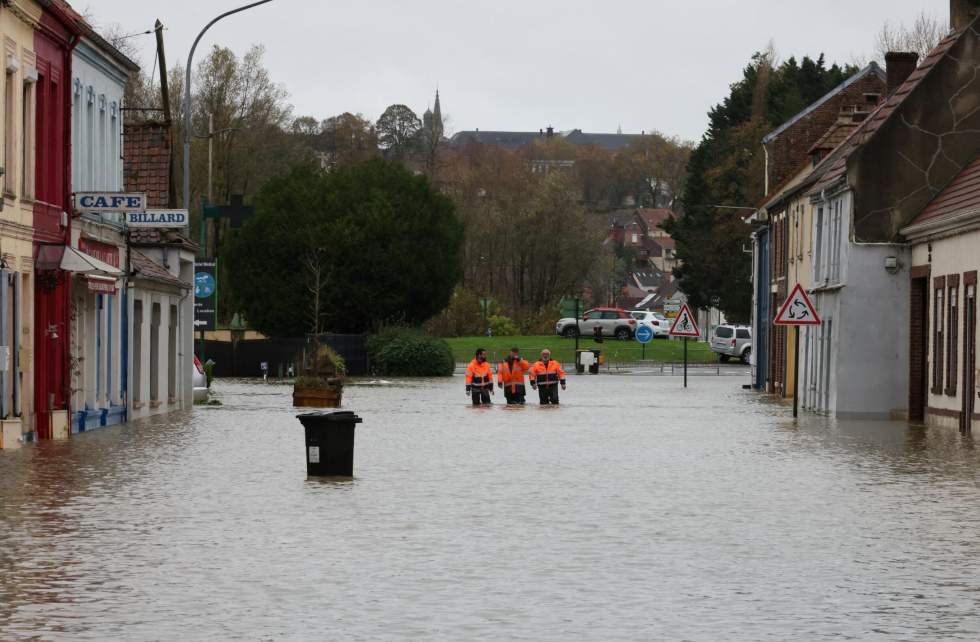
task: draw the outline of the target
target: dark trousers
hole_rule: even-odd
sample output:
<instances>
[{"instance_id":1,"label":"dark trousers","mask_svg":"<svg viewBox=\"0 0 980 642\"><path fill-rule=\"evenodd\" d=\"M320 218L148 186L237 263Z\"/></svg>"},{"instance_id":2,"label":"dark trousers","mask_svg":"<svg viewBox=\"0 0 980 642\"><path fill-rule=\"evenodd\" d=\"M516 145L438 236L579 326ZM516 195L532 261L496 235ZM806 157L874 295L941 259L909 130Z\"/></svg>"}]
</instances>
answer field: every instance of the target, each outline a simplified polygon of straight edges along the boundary
<instances>
[{"instance_id":1,"label":"dark trousers","mask_svg":"<svg viewBox=\"0 0 980 642\"><path fill-rule=\"evenodd\" d=\"M472 403L474 406L487 405L491 404L490 390L486 389L475 389L471 389Z\"/></svg>"},{"instance_id":2,"label":"dark trousers","mask_svg":"<svg viewBox=\"0 0 980 642\"><path fill-rule=\"evenodd\" d=\"M540 404L543 405L559 405L558 384L550 384L548 385L539 385L538 388Z\"/></svg>"},{"instance_id":3,"label":"dark trousers","mask_svg":"<svg viewBox=\"0 0 980 642\"><path fill-rule=\"evenodd\" d=\"M525 404L526 389L524 385L510 386L512 385L505 385L504 390L505 398L508 405L521 405Z\"/></svg>"}]
</instances>

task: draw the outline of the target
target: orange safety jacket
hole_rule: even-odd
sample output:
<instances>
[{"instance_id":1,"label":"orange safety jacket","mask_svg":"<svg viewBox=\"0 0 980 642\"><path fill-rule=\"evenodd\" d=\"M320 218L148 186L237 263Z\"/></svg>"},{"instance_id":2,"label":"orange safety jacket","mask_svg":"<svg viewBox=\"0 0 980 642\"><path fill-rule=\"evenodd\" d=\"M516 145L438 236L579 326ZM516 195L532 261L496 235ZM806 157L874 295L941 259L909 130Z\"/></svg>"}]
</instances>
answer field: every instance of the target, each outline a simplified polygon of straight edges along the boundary
<instances>
[{"instance_id":1,"label":"orange safety jacket","mask_svg":"<svg viewBox=\"0 0 980 642\"><path fill-rule=\"evenodd\" d=\"M466 388L467 392L475 391L490 390L493 386L493 374L491 365L487 362L480 363L474 358L467 367L465 378Z\"/></svg>"},{"instance_id":2,"label":"orange safety jacket","mask_svg":"<svg viewBox=\"0 0 980 642\"><path fill-rule=\"evenodd\" d=\"M530 363L524 359L519 359L513 362L513 368L508 361L500 362L497 371L497 382L505 386L509 386L512 394L517 392L517 386L524 386L525 374L530 368Z\"/></svg>"},{"instance_id":3,"label":"orange safety jacket","mask_svg":"<svg viewBox=\"0 0 980 642\"><path fill-rule=\"evenodd\" d=\"M565 373L558 361L551 359L547 365L540 361L536 362L532 367L530 373L531 381L540 386L549 385L564 384L565 380Z\"/></svg>"}]
</instances>

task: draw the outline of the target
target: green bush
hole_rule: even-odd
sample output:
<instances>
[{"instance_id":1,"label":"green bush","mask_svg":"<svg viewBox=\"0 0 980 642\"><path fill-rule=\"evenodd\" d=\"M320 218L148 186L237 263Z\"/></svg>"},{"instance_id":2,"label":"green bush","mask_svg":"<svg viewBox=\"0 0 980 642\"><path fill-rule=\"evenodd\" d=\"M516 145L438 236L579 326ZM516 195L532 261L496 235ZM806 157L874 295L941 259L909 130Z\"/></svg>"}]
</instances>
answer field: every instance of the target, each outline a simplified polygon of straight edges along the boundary
<instances>
[{"instance_id":1,"label":"green bush","mask_svg":"<svg viewBox=\"0 0 980 642\"><path fill-rule=\"evenodd\" d=\"M391 327L382 330L368 339L367 348L373 373L383 376L451 376L456 368L452 352L447 342L442 339L429 336L416 329Z\"/></svg>"},{"instance_id":2,"label":"green bush","mask_svg":"<svg viewBox=\"0 0 980 642\"><path fill-rule=\"evenodd\" d=\"M514 336L520 334L518 328L514 322L508 317L500 315L493 315L488 318L488 324L492 330L493 336Z\"/></svg>"}]
</instances>

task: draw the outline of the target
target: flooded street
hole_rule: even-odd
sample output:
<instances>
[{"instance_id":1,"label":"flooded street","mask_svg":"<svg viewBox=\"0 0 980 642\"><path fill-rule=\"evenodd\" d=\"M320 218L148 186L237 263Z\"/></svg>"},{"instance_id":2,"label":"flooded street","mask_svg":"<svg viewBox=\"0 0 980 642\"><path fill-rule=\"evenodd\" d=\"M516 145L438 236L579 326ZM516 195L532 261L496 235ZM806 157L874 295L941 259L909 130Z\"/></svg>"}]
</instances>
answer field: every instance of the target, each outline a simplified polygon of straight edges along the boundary
<instances>
[{"instance_id":1,"label":"flooded street","mask_svg":"<svg viewBox=\"0 0 980 642\"><path fill-rule=\"evenodd\" d=\"M357 429L354 480L307 480L302 432L286 386L226 380L215 383L222 405L0 453L0 640L310 640L314 639L565 640L976 640L980 632L980 455L969 437L886 422L836 422L810 417L794 425L789 411L741 388L744 377L698 377L683 391L679 377L571 376L560 408L468 408L461 379L348 386L344 405L365 419Z\"/></svg>"}]
</instances>

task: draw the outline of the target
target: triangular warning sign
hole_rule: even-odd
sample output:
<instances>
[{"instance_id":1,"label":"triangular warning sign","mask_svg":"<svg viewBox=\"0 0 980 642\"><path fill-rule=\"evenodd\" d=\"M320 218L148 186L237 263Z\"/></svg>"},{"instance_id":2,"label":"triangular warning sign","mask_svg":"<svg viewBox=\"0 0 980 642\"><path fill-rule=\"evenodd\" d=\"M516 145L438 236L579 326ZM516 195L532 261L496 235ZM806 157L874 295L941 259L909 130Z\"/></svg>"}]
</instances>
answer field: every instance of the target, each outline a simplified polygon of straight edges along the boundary
<instances>
[{"instance_id":1,"label":"triangular warning sign","mask_svg":"<svg viewBox=\"0 0 980 642\"><path fill-rule=\"evenodd\" d=\"M796 326L816 326L821 325L822 321L802 286L797 284L776 315L773 325Z\"/></svg>"},{"instance_id":2,"label":"triangular warning sign","mask_svg":"<svg viewBox=\"0 0 980 642\"><path fill-rule=\"evenodd\" d=\"M669 335L676 337L692 337L696 338L700 337L700 332L694 316L686 303L684 303L681 308L670 329Z\"/></svg>"}]
</instances>

